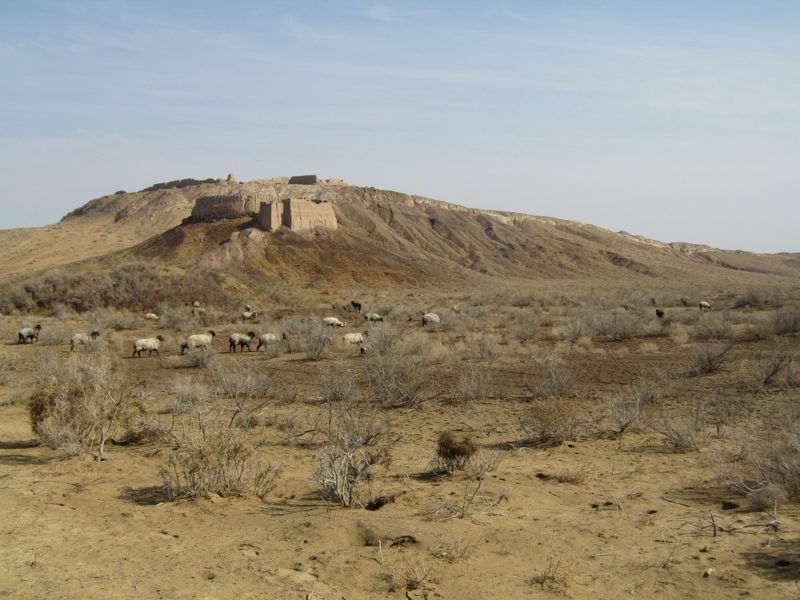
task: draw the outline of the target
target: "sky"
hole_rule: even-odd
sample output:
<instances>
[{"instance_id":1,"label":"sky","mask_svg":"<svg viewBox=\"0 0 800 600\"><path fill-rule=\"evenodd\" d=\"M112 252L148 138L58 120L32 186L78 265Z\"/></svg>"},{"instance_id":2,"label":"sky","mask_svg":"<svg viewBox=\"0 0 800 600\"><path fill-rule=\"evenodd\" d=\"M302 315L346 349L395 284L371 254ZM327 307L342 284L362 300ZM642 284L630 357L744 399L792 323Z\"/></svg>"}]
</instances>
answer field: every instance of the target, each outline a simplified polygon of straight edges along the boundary
<instances>
[{"instance_id":1,"label":"sky","mask_svg":"<svg viewBox=\"0 0 800 600\"><path fill-rule=\"evenodd\" d=\"M241 180L307 173L484 208L570 219L658 239L761 252L800 251L800 1L543 1L254 2L114 0L0 0L0 228L45 225L93 198L122 189L133 191L157 182L189 177L223 177L232 171Z\"/></svg>"}]
</instances>

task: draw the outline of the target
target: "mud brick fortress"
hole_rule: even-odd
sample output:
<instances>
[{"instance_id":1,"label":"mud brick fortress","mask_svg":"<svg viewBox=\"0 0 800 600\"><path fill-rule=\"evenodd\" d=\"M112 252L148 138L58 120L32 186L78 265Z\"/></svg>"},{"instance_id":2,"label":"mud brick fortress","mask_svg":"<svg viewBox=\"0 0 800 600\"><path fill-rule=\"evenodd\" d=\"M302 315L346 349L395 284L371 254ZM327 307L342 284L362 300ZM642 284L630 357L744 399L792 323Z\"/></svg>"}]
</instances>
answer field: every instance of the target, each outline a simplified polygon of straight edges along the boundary
<instances>
[{"instance_id":1,"label":"mud brick fortress","mask_svg":"<svg viewBox=\"0 0 800 600\"><path fill-rule=\"evenodd\" d=\"M261 229L272 232L282 226L294 231L308 231L320 228L332 230L337 230L336 217L331 203L314 198L312 186L325 185L339 185L338 179L327 182L320 182L315 175L303 175L272 183L271 188L253 191L249 188L200 197L196 201L190 217L194 221L212 221L245 217L253 217ZM298 192L295 188L308 185L307 191Z\"/></svg>"}]
</instances>

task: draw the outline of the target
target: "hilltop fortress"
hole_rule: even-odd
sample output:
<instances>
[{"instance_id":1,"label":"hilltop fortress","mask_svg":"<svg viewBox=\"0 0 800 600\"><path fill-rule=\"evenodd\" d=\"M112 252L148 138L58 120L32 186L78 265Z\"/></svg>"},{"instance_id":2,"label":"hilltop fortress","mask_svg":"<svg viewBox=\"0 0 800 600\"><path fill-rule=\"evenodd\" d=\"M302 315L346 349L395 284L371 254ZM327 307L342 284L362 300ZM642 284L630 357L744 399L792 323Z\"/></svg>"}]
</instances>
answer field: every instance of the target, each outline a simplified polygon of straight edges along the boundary
<instances>
[{"instance_id":1,"label":"hilltop fortress","mask_svg":"<svg viewBox=\"0 0 800 600\"><path fill-rule=\"evenodd\" d=\"M254 217L260 228L273 232L281 226L294 231L310 231L318 228L332 230L337 230L337 220L331 203L318 197L315 189L321 185L344 185L340 180L320 181L314 174L287 178L278 178L263 182L254 190L251 185L237 185L233 176L229 176L227 182L237 186L229 191L198 197L190 215L193 221L212 221L245 217Z\"/></svg>"}]
</instances>

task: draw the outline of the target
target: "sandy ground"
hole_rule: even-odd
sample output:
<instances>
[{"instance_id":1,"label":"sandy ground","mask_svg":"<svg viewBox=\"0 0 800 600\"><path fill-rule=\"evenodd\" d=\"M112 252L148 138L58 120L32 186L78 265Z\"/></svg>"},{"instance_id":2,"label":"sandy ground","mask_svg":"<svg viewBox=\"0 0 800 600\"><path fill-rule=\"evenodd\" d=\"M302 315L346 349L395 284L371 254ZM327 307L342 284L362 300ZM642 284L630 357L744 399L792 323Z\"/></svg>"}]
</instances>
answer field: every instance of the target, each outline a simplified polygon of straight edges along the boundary
<instances>
[{"instance_id":1,"label":"sandy ground","mask_svg":"<svg viewBox=\"0 0 800 600\"><path fill-rule=\"evenodd\" d=\"M456 407L429 400L420 409L387 411L394 431L401 434L389 467L381 470L372 485L375 492L403 494L377 511L340 508L323 499L313 476L315 448L290 442L280 422L310 423L319 408L305 400L313 395L320 365L289 354L271 360L263 354L228 355L220 338L214 350L220 361L257 361L283 385L293 385L299 394L294 402L274 401L265 424L257 427L271 461L285 464L283 474L266 500L213 497L197 500L166 501L158 488L170 448L153 443L109 447L109 460L97 462L87 455L65 460L36 443L22 398L36 360L54 347L5 345L1 350L19 356L23 365L0 390L0 595L17 598L130 598L370 598L389 597L474 599L530 597L797 598L800 594L800 512L796 503L781 506L779 530L761 527L773 519L765 513L745 511L745 501L720 486L708 466L716 441L697 453L673 454L653 434L635 433L618 440L581 437L553 448L538 448L521 445L517 417L527 404L504 394ZM661 341L662 351L636 353L638 341L568 357L590 369L576 401L589 410L609 390L636 377L643 359L655 365L680 365L686 352ZM484 451L502 459L480 482L460 472L448 477L429 471L438 432L447 429L472 436ZM158 391L151 403L163 404L168 383L178 377L197 377L198 369L166 369L167 358L123 359L132 382L146 378ZM466 515L436 522L429 518L431 508L446 502L460 504L475 493ZM417 589L390 592L390 576L414 573L422 580ZM499 379L511 389L518 385L518 364L500 361L495 367ZM698 383L694 392L705 393L726 381L724 372ZM553 476L584 469L586 481L562 484ZM335 348L356 369L359 359L349 348ZM741 507L724 511L722 501L733 501Z\"/></svg>"}]
</instances>

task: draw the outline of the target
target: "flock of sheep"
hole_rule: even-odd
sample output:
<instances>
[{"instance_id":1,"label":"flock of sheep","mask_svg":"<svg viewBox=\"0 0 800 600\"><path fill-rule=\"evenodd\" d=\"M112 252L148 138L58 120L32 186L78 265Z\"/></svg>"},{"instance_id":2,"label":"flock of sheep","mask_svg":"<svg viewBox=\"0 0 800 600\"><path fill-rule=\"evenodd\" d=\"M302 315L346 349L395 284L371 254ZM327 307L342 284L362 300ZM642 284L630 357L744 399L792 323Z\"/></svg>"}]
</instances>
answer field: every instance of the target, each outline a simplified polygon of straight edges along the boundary
<instances>
[{"instance_id":1,"label":"flock of sheep","mask_svg":"<svg viewBox=\"0 0 800 600\"><path fill-rule=\"evenodd\" d=\"M234 333L229 336L229 352L252 350L251 343L258 341L256 351L259 351L262 347L288 339L287 333L270 333L256 334L253 330L246 333ZM180 355L195 349L206 350L211 346L216 334L212 329L205 333L189 335L180 345ZM159 350L165 339L161 334L154 337L142 338L134 340L132 357L141 357L144 351L149 357L154 353L160 357ZM89 333L74 333L70 339L70 352L80 346L87 346L101 335L99 331L93 331ZM18 332L18 343L32 343L38 341L42 327L38 324L34 327L23 327ZM343 334L342 339L349 344L358 344L360 353L367 354L363 345L367 341L368 331ZM334 328L347 326L337 317L324 317L321 322L326 326ZM424 313L421 320L423 326L442 321L437 313ZM252 310L251 305L246 305L241 317L244 322L255 319L259 313ZM383 316L375 312L368 312L363 316L367 322L384 322ZM158 321L159 317L156 313L146 312L144 318L150 321ZM198 301L191 303L191 309L195 315L202 310ZM362 303L351 301L351 306L357 313L361 313ZM326 335L321 338L324 345L333 345L333 339Z\"/></svg>"}]
</instances>

